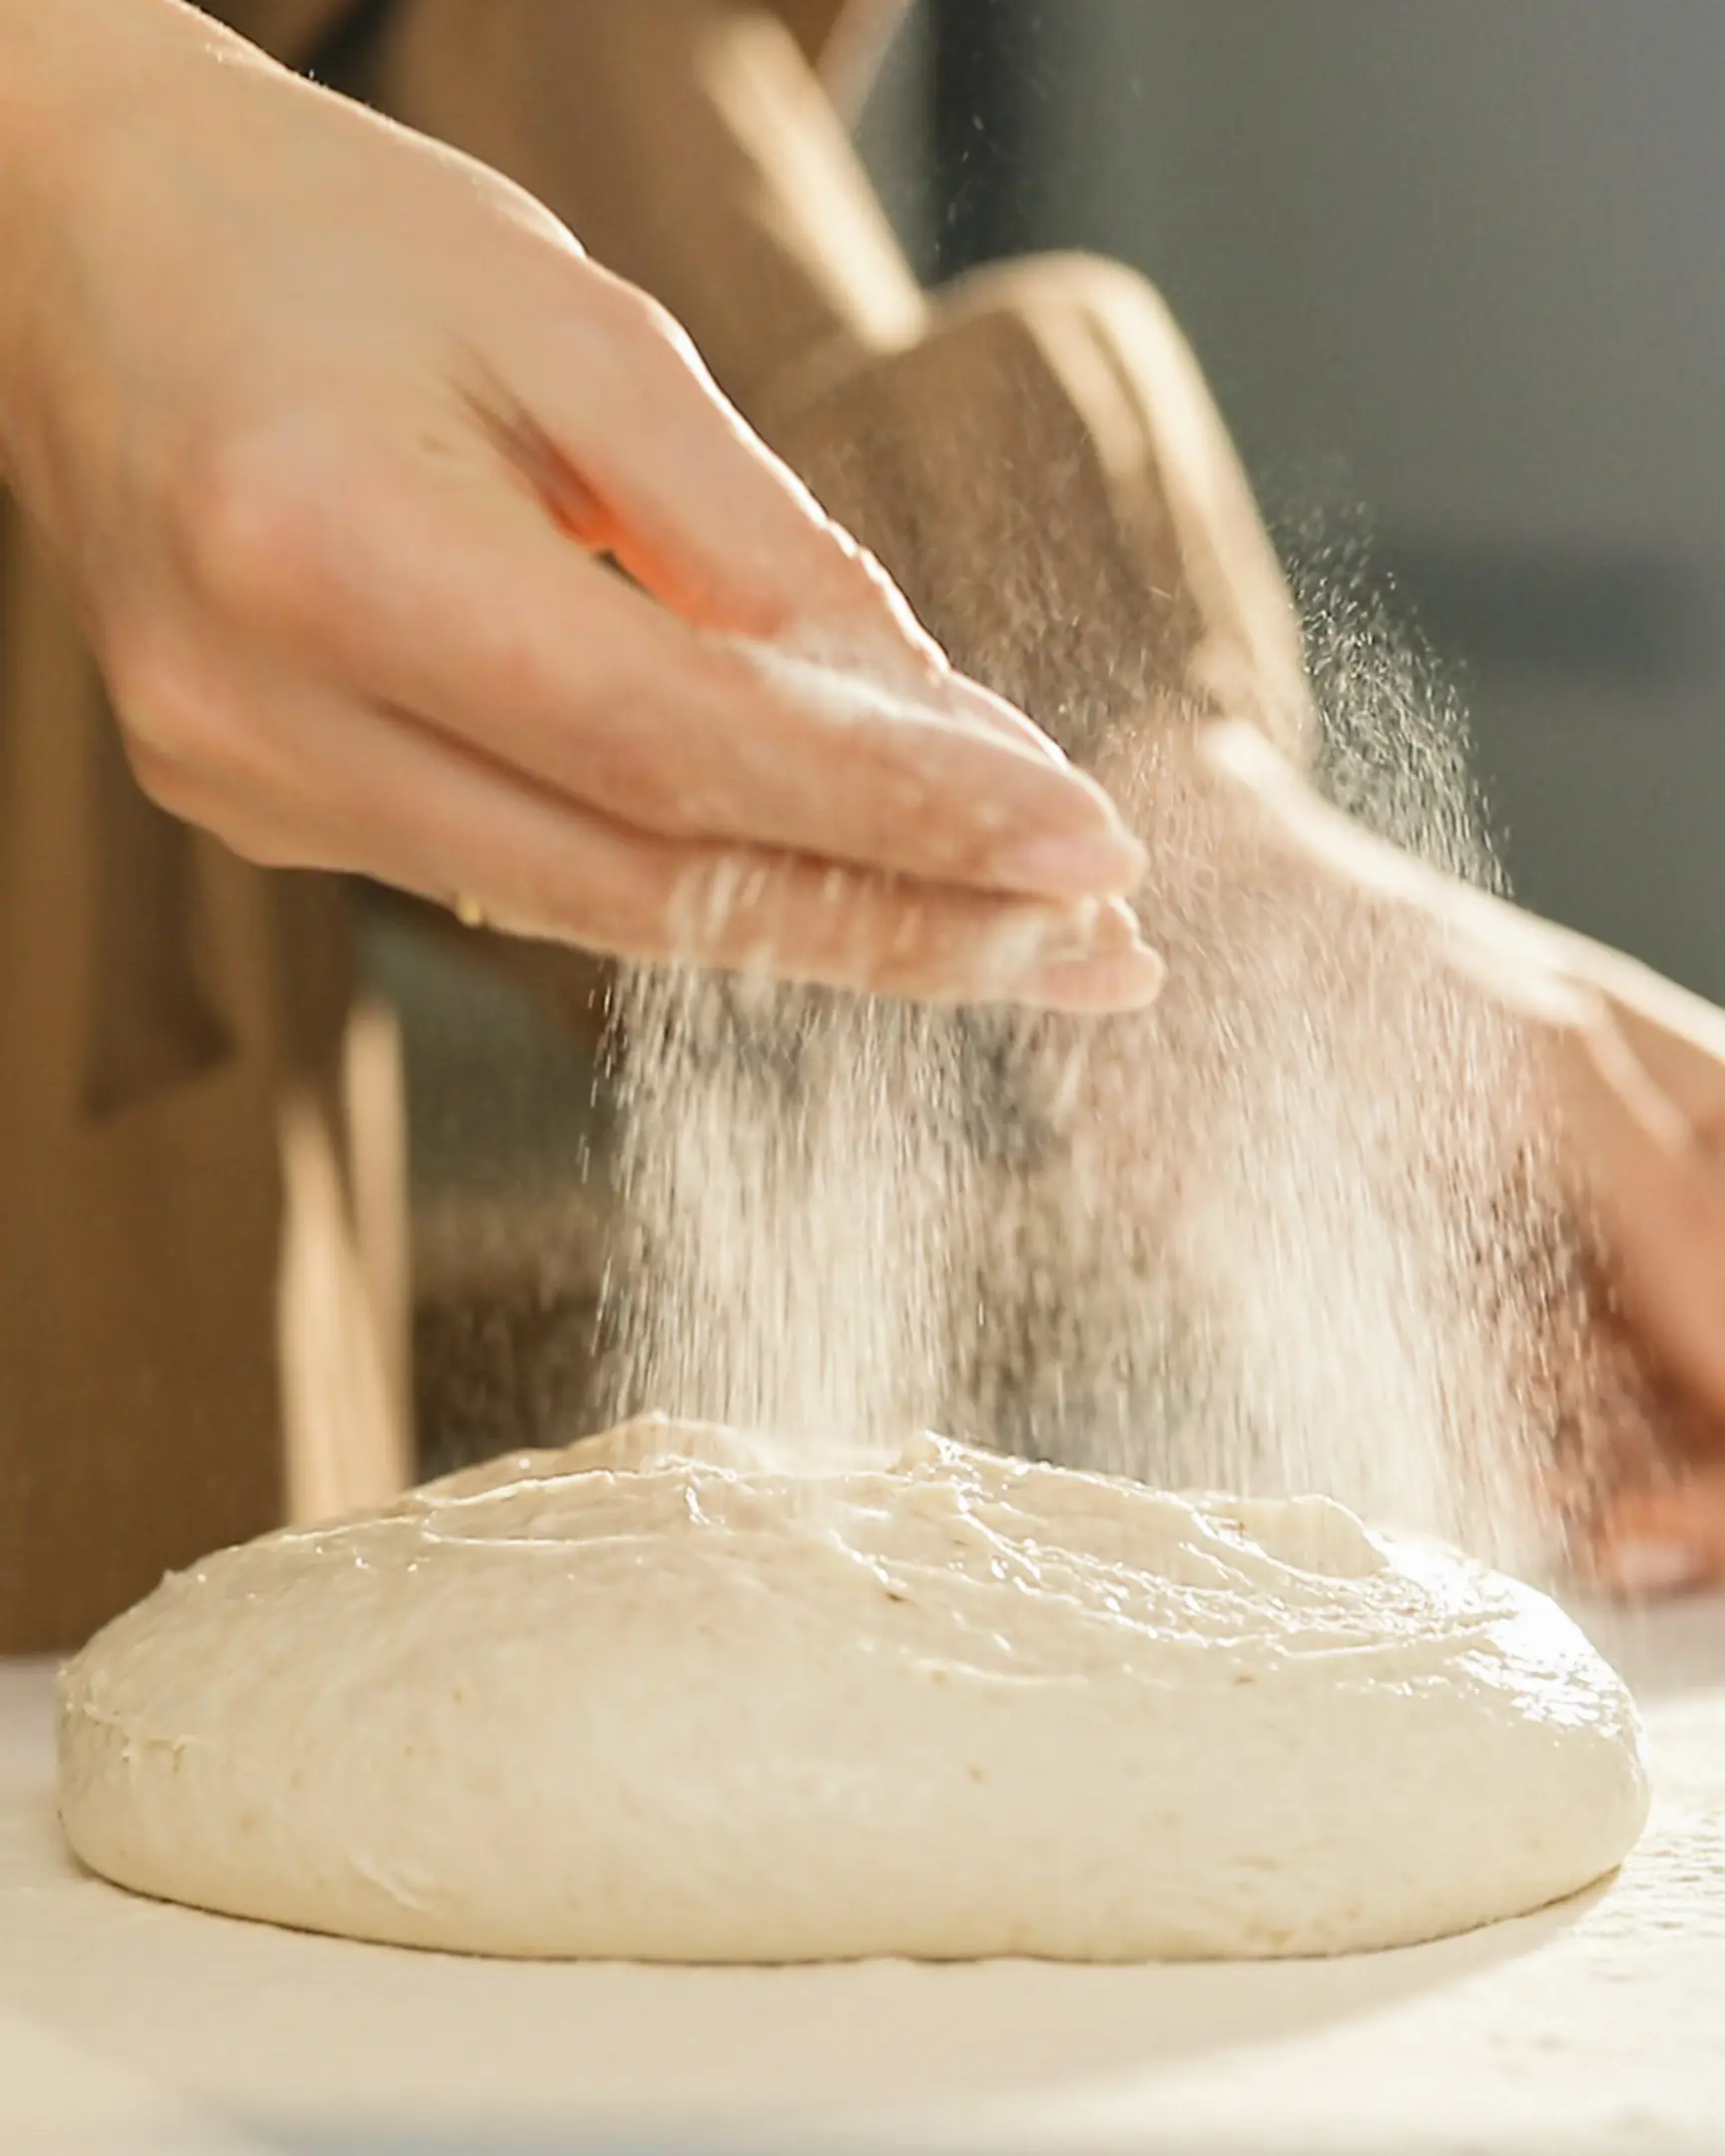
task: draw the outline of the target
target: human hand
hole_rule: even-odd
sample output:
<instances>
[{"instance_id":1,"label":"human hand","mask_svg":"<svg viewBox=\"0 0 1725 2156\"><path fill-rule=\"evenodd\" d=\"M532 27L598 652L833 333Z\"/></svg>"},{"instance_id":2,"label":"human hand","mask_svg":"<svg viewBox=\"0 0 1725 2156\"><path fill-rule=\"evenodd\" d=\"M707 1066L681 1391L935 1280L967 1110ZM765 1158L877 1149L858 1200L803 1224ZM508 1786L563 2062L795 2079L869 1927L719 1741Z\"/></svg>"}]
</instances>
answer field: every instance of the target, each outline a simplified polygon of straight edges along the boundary
<instances>
[{"instance_id":1,"label":"human hand","mask_svg":"<svg viewBox=\"0 0 1725 2156\"><path fill-rule=\"evenodd\" d=\"M0 463L56 553L83 611L141 781L157 800L261 862L361 871L515 928L644 958L677 956L870 989L1104 1009L1148 1000L1160 974L1122 900L1144 862L1103 795L1011 708L954 676L881 575L748 431L663 310L589 262L548 211L491 172L292 77L176 1L0 0Z\"/></svg>"},{"instance_id":2,"label":"human hand","mask_svg":"<svg viewBox=\"0 0 1725 2156\"><path fill-rule=\"evenodd\" d=\"M1253 801L1273 836L1311 869L1371 906L1390 906L1419 920L1431 956L1488 995L1523 1026L1568 1195L1599 1243L1598 1257L1633 1339L1662 1383L1669 1418L1662 1461L1625 1461L1586 1527L1585 1558L1599 1582L1628 1592L1659 1592L1725 1581L1725 1013L1619 953L1535 917L1407 855L1325 804L1263 739L1247 727L1214 728L1202 745L1207 766Z\"/></svg>"},{"instance_id":3,"label":"human hand","mask_svg":"<svg viewBox=\"0 0 1725 2156\"><path fill-rule=\"evenodd\" d=\"M1553 1031L1544 1043L1545 1061L1562 1114L1573 1170L1602 1231L1612 1278L1624 1315L1669 1382L1670 1426L1658 1472L1633 1471L1605 1498L1590 1528L1590 1559L1600 1581L1632 1594L1674 1591L1725 1583L1725 1013L1620 955L1578 938L1562 937L1572 975L1595 1000L1588 1023Z\"/></svg>"}]
</instances>

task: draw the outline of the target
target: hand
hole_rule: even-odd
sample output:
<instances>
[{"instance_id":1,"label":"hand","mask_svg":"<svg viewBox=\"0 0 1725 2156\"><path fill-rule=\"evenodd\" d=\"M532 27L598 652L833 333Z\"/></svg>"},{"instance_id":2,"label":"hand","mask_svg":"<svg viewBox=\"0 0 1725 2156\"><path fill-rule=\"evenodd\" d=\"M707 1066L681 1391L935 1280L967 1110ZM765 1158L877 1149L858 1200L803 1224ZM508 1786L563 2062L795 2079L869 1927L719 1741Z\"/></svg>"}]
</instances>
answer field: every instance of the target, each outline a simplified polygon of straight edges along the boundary
<instances>
[{"instance_id":1,"label":"hand","mask_svg":"<svg viewBox=\"0 0 1725 2156\"><path fill-rule=\"evenodd\" d=\"M1592 1562L1602 1580L1629 1592L1659 1592L1725 1583L1725 1014L1617 955L1574 939L1568 962L1598 999L1590 1023L1552 1036L1546 1051L1582 1185L1602 1225L1623 1312L1673 1382L1677 1472L1635 1477L1609 1499L1592 1528Z\"/></svg>"},{"instance_id":2,"label":"hand","mask_svg":"<svg viewBox=\"0 0 1725 2156\"><path fill-rule=\"evenodd\" d=\"M674 321L590 261L548 211L495 174L292 77L177 0L0 0L0 462L63 565L103 665L138 777L156 799L261 862L361 871L520 930L641 957L679 956L917 996L1011 997L1088 1010L1147 1001L1160 974L1122 900L1144 862L1105 799L1018 713L953 675L888 584L727 406Z\"/></svg>"},{"instance_id":3,"label":"hand","mask_svg":"<svg viewBox=\"0 0 1725 2156\"><path fill-rule=\"evenodd\" d=\"M1392 905L1421 917L1433 956L1479 986L1528 1028L1572 1198L1602 1239L1601 1258L1631 1331L1670 1394L1669 1458L1655 1475L1637 1460L1590 1524L1591 1565L1600 1582L1636 1593L1725 1582L1725 1013L1621 954L1541 920L1403 854L1323 803L1261 737L1242 727L1213 729L1203 746L1209 768L1251 797L1274 836L1315 870L1375 905Z\"/></svg>"}]
</instances>

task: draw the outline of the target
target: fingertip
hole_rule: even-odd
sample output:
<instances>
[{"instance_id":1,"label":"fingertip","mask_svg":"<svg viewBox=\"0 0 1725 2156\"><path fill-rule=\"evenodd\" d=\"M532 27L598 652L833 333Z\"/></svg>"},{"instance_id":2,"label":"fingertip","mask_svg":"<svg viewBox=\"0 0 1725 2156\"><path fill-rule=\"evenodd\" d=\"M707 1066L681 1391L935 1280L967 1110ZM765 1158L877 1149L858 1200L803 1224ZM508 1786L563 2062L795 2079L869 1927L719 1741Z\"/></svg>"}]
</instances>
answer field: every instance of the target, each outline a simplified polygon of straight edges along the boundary
<instances>
[{"instance_id":1,"label":"fingertip","mask_svg":"<svg viewBox=\"0 0 1725 2156\"><path fill-rule=\"evenodd\" d=\"M1071 770L1070 760L1055 739L1015 704L970 677L951 670L941 677L935 689L934 702L940 711L1001 735L1056 768Z\"/></svg>"},{"instance_id":2,"label":"fingertip","mask_svg":"<svg viewBox=\"0 0 1725 2156\"><path fill-rule=\"evenodd\" d=\"M1137 888L1149 859L1103 788L1067 764L1028 723L1007 724L977 717L973 687L951 707L927 690L912 693L877 669L866 671L785 643L724 636L709 645L716 659L771 699L776 715L771 736L777 787L805 800L817 820L747 833L930 880L1058 903L1114 898ZM846 788L841 760L848 760L855 782ZM741 741L747 712L732 730Z\"/></svg>"},{"instance_id":3,"label":"fingertip","mask_svg":"<svg viewBox=\"0 0 1725 2156\"><path fill-rule=\"evenodd\" d=\"M1160 954L1140 942L1126 950L1080 959L1050 961L1034 967L1015 984L1009 999L1031 1007L1073 1015L1097 1016L1120 1015L1144 1010L1154 1005L1166 981L1167 967Z\"/></svg>"}]
</instances>

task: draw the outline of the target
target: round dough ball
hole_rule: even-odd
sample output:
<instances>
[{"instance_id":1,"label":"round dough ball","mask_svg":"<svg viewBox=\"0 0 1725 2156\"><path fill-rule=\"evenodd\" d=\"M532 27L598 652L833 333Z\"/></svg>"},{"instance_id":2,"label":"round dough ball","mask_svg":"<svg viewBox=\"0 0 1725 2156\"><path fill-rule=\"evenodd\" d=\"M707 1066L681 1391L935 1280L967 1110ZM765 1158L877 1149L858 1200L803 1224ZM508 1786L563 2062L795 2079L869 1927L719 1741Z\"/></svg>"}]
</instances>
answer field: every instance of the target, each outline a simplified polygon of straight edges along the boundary
<instances>
[{"instance_id":1,"label":"round dough ball","mask_svg":"<svg viewBox=\"0 0 1725 2156\"><path fill-rule=\"evenodd\" d=\"M1641 1740L1630 1698L1568 1619L1538 1593L1437 1546L1373 1533L1333 1502L1186 1497L922 1438L892 1467L788 1476L737 1432L645 1420L556 1452L517 1455L427 1486L387 1509L324 1529L276 1533L177 1575L97 1637L62 1680L61 1812L72 1846L89 1867L126 1886L211 1909L363 1938L492 1954L722 1961L1028 1955L1094 1960L1329 1953L1413 1942L1525 1911L1584 1886L1616 1866L1637 1838L1647 1804Z\"/></svg>"}]
</instances>

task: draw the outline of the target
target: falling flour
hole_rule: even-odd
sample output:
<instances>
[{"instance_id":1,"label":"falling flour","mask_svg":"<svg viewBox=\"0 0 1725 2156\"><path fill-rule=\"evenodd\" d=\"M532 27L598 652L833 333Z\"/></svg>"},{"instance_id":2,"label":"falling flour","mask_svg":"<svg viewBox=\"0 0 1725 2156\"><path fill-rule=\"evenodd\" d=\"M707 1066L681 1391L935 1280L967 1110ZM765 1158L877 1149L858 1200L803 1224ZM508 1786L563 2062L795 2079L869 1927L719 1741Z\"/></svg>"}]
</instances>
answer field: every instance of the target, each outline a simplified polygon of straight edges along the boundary
<instances>
[{"instance_id":1,"label":"falling flour","mask_svg":"<svg viewBox=\"0 0 1725 2156\"><path fill-rule=\"evenodd\" d=\"M1489 1550L1527 1551L1589 1339L1586 1289L1540 1139L1524 1046L1502 1017L1431 963L1413 923L1343 896L1273 847L1167 711L1086 744L1153 850L1144 921L1172 964L1156 1009L1107 1023L897 1005L674 968L637 970L619 999L630 1239L612 1278L610 1387L623 1426L560 1451L510 1455L345 1523L270 1536L179 1574L96 1638L62 1680L61 1812L89 1866L139 1890L294 1925L474 1952L751 1961L880 1954L1118 1958L1330 1952L1406 1943L1526 1910L1602 1877L1633 1844L1647 1803L1639 1727L1626 1693L1554 1604L1420 1529ZM1484 874L1451 738L1355 622L1316 668L1330 718L1319 769L1332 797L1453 868Z\"/></svg>"},{"instance_id":2,"label":"falling flour","mask_svg":"<svg viewBox=\"0 0 1725 2156\"><path fill-rule=\"evenodd\" d=\"M1553 1456L1571 1473L1618 1374L1600 1354L1587 1282L1534 1104L1528 1053L1509 1020L1435 964L1412 922L1353 903L1271 846L1243 804L1202 768L1190 713L1098 684L1101 723L1067 713L1065 727L1150 845L1152 869L1137 902L1148 938L1170 957L1169 985L1150 1012L1099 1022L990 1010L933 1010L674 968L638 968L620 986L617 1031L628 1235L607 1296L607 1410L705 1416L779 1434L789 1466L834 1467L925 1427L1164 1485L1333 1495L1377 1519L1448 1535L1495 1559L1531 1562L1553 1547ZM1497 880L1467 783L1460 724L1383 616L1324 561L1305 608L1323 731L1315 764L1322 789L1373 827L1462 876Z\"/></svg>"}]
</instances>

